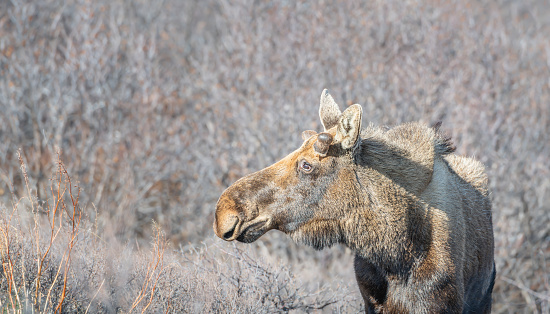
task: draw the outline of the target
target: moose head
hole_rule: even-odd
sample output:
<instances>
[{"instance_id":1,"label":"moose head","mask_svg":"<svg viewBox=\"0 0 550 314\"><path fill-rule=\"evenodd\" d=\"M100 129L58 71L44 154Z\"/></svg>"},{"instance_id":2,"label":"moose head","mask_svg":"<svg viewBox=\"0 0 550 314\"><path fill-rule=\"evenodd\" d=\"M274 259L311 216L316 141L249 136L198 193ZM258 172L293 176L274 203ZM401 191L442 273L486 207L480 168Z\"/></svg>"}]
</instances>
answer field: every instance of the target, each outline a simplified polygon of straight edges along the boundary
<instances>
[{"instance_id":1,"label":"moose head","mask_svg":"<svg viewBox=\"0 0 550 314\"><path fill-rule=\"evenodd\" d=\"M359 195L352 191L356 188L349 182L356 182L354 170L354 150L358 141L361 128L362 109L360 105L352 105L342 113L328 91L324 90L321 96L319 114L325 131L319 133L309 130L302 133L303 143L301 147L278 162L262 170L240 179L223 192L218 202L215 216L214 231L221 238L228 241L235 240L248 243L254 241L271 229L280 230L298 240L304 241L316 247L320 248L342 240L340 223L346 219L346 207L351 206L349 198L341 194Z\"/></svg>"}]
</instances>

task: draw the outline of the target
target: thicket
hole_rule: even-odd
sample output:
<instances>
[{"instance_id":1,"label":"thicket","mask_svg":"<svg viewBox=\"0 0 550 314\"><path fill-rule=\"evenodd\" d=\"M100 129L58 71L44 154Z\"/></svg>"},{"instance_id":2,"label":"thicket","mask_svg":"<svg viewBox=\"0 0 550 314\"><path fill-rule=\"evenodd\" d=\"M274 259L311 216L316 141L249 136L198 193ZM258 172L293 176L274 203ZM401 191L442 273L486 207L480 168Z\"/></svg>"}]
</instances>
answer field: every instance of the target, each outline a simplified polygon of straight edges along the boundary
<instances>
[{"instance_id":1,"label":"thicket","mask_svg":"<svg viewBox=\"0 0 550 314\"><path fill-rule=\"evenodd\" d=\"M325 311L356 311L362 301L353 282L352 254L342 246L319 252L293 244L280 234L270 233L243 252L245 246L227 244L211 238L214 206L222 190L241 176L266 166L298 147L302 129L321 129L317 116L319 93L327 87L343 107L358 102L364 107L364 122L389 126L408 121L443 122L442 129L452 134L459 154L475 156L487 166L492 191L497 271L493 312L549 312L550 202L550 10L545 1L343 1L194 1L154 0L146 1L14 0L0 2L0 200L2 211L2 306L11 311L29 308L52 311L61 303L63 309L85 311L141 310L174 309L182 303L188 311L217 310L216 305L239 311L252 310L262 298L268 302L255 309L283 311L293 306L305 311L331 303ZM276 290L274 282L284 283L287 288ZM286 303L272 300L279 293ZM183 302L184 295L198 301Z\"/></svg>"}]
</instances>

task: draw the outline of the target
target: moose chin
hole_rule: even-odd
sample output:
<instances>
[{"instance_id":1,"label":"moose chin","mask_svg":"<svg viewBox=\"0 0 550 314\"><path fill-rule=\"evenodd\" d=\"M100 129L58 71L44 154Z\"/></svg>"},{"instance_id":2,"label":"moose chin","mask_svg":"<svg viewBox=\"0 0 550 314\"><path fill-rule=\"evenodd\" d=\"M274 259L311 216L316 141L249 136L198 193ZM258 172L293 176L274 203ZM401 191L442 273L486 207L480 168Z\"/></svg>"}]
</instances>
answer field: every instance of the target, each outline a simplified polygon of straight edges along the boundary
<instances>
[{"instance_id":1,"label":"moose chin","mask_svg":"<svg viewBox=\"0 0 550 314\"><path fill-rule=\"evenodd\" d=\"M303 145L278 162L264 169L241 178L223 192L218 201L215 215L214 230L217 236L227 241L253 242L272 229L282 231L298 241L319 249L338 243L346 245L355 252L355 275L368 313L490 313L492 292L495 278L493 230L487 176L483 165L476 160L455 155L451 140L439 132L439 123L432 128L420 123L406 123L390 129L371 126L361 129L362 106L355 104L342 111L325 89L321 95L319 115L324 128L323 132L307 131L302 132Z\"/></svg>"}]
</instances>

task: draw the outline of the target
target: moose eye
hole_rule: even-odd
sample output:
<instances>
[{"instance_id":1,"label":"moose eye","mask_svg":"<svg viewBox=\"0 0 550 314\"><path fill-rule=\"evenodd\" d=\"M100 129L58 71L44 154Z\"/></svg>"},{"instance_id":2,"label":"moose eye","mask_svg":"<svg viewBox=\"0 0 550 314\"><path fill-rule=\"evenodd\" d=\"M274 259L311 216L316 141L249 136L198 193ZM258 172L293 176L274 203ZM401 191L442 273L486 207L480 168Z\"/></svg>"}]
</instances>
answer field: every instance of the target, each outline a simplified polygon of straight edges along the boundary
<instances>
[{"instance_id":1,"label":"moose eye","mask_svg":"<svg viewBox=\"0 0 550 314\"><path fill-rule=\"evenodd\" d=\"M308 173L312 171L313 170L313 166L306 161L304 160L303 159L300 163L299 167L303 172Z\"/></svg>"}]
</instances>

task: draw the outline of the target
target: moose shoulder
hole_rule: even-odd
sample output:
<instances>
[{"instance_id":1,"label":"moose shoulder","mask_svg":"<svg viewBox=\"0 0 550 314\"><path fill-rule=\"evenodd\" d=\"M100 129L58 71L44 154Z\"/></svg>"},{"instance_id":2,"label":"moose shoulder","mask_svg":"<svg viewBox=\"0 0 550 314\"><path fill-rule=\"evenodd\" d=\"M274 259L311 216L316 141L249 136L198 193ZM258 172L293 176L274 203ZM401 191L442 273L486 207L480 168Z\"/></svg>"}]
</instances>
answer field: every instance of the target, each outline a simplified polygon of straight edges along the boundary
<instances>
[{"instance_id":1,"label":"moose shoulder","mask_svg":"<svg viewBox=\"0 0 550 314\"><path fill-rule=\"evenodd\" d=\"M437 127L431 128L419 123L404 124L388 130L370 126L361 131L362 107L354 104L342 112L326 90L321 94L320 117L325 130L321 133L306 131L302 134L304 141L301 147L275 164L240 179L224 191L218 202L215 215L214 230L219 237L228 241L252 242L271 229L280 230L296 240L320 249L336 243L343 243L356 252L355 269L357 281L368 313L489 313L495 274L493 257L494 251L491 210L484 167L478 161L453 154L454 149L449 139L439 134Z\"/></svg>"}]
</instances>

